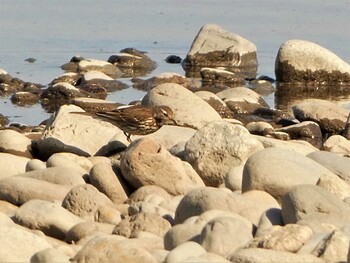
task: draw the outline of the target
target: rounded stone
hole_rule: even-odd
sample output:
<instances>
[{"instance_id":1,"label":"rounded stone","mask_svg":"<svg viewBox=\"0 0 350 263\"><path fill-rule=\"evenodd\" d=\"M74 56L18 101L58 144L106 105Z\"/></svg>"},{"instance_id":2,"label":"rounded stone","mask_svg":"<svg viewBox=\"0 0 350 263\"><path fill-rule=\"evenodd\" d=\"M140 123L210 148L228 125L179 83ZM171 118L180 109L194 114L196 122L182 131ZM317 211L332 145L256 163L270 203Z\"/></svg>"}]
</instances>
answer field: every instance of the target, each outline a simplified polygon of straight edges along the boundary
<instances>
[{"instance_id":1,"label":"rounded stone","mask_svg":"<svg viewBox=\"0 0 350 263\"><path fill-rule=\"evenodd\" d=\"M29 138L22 134L18 132L13 130L8 129L6 130L0 130L0 151L12 154L29 158L32 158L31 149L31 141Z\"/></svg>"}]
</instances>

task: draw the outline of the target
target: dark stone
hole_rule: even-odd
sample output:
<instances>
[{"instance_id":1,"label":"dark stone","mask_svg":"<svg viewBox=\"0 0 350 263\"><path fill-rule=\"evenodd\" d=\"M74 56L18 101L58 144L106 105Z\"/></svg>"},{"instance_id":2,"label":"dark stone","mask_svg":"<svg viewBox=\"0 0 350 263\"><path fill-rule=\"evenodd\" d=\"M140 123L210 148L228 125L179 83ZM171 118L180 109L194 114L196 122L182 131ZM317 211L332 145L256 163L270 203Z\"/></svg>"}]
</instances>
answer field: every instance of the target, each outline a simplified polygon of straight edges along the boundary
<instances>
[{"instance_id":1,"label":"dark stone","mask_svg":"<svg viewBox=\"0 0 350 263\"><path fill-rule=\"evenodd\" d=\"M31 105L38 103L40 99L40 96L41 95L28 92L15 92L11 97L11 102L20 106Z\"/></svg>"},{"instance_id":2,"label":"dark stone","mask_svg":"<svg viewBox=\"0 0 350 263\"><path fill-rule=\"evenodd\" d=\"M164 60L168 63L173 64L180 64L182 61L181 57L174 55L170 55Z\"/></svg>"},{"instance_id":3,"label":"dark stone","mask_svg":"<svg viewBox=\"0 0 350 263\"><path fill-rule=\"evenodd\" d=\"M29 58L25 59L26 62L33 63L37 60L36 59L31 57L32 58Z\"/></svg>"}]
</instances>

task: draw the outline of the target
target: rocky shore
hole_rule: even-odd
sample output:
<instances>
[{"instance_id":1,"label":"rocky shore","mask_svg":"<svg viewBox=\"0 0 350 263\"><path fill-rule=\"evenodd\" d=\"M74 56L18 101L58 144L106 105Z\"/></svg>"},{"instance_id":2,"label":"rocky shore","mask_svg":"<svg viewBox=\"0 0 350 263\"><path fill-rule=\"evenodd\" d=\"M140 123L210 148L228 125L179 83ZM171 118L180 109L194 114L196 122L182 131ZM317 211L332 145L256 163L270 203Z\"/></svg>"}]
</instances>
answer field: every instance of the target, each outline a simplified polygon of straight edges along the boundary
<instances>
[{"instance_id":1,"label":"rocky shore","mask_svg":"<svg viewBox=\"0 0 350 263\"><path fill-rule=\"evenodd\" d=\"M0 70L0 89L3 94L11 94L12 101L21 105L40 103L52 114L51 118L34 127L8 123L5 116L1 120L0 143L0 262L260 262L350 262L350 110L329 101L315 98L302 100L286 111L269 108L262 95L273 91L295 95L305 89L317 93L330 88L339 92L348 92L350 84L350 65L325 48L305 40L290 40L282 44L276 58L276 80L266 76L256 77L258 62L255 45L245 38L225 30L216 25L205 25L200 30L182 64L186 72L185 76L172 73L165 73L146 79L142 78L157 66L146 53L129 47L105 61L75 57L61 68L67 72L52 81L47 87L13 78L4 70ZM165 125L153 134L132 137L133 142L129 143L122 130L108 122L74 112L112 111L122 104L105 100L108 93L129 87L121 80L132 77L133 88L144 90L146 94L141 101L129 102L149 107L165 105L171 108L177 125ZM169 63L180 63L182 58L168 56Z\"/></svg>"}]
</instances>

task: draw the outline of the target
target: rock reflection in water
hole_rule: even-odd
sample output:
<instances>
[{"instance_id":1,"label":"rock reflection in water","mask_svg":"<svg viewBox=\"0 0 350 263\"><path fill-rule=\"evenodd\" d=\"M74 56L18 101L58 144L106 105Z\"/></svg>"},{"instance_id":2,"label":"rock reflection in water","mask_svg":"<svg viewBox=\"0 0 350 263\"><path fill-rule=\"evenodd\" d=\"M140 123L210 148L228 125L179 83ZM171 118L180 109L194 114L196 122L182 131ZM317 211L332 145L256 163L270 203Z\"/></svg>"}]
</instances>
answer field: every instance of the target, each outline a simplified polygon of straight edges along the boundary
<instances>
[{"instance_id":1,"label":"rock reflection in water","mask_svg":"<svg viewBox=\"0 0 350 263\"><path fill-rule=\"evenodd\" d=\"M292 106L303 100L313 98L318 99L322 99L332 101L343 101L348 102L350 98L350 84L332 85L322 85L306 84L280 83L276 83L275 101L276 109L278 109L286 111L291 110ZM350 104L347 106L350 107Z\"/></svg>"}]
</instances>

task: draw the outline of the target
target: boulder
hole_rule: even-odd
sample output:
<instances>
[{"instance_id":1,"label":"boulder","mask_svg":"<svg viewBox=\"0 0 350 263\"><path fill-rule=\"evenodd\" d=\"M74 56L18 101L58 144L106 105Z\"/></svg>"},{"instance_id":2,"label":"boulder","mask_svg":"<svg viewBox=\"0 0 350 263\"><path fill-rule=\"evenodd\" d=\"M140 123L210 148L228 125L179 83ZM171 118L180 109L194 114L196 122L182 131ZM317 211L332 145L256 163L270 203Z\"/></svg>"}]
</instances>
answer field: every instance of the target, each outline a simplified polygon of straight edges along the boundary
<instances>
[{"instance_id":1,"label":"boulder","mask_svg":"<svg viewBox=\"0 0 350 263\"><path fill-rule=\"evenodd\" d=\"M180 245L174 249L166 256L165 263L170 263L185 262L186 259L190 257L197 256L204 254L206 252L204 248L197 243L190 241Z\"/></svg>"},{"instance_id":2,"label":"boulder","mask_svg":"<svg viewBox=\"0 0 350 263\"><path fill-rule=\"evenodd\" d=\"M31 141L29 138L22 134L18 132L13 130L8 129L6 130L1 130L0 133L0 152L3 152L25 157L30 158L32 158L31 149Z\"/></svg>"},{"instance_id":3,"label":"boulder","mask_svg":"<svg viewBox=\"0 0 350 263\"><path fill-rule=\"evenodd\" d=\"M176 122L179 126L191 127L196 129L200 128L209 122L221 119L220 115L207 103L201 99L192 92L187 89L179 84L169 83L164 83L166 84L161 84L155 87L150 91L145 96L142 101L142 105L147 106L159 106L163 105L168 106L173 110L175 116L174 118Z\"/></svg>"},{"instance_id":4,"label":"boulder","mask_svg":"<svg viewBox=\"0 0 350 263\"><path fill-rule=\"evenodd\" d=\"M41 231L48 235L58 239L64 240L69 229L75 225L82 222L82 219L74 215L67 210L62 207L59 203L40 200L30 200L21 206L16 212L14 216L14 220L16 223L31 229L36 229Z\"/></svg>"},{"instance_id":5,"label":"boulder","mask_svg":"<svg viewBox=\"0 0 350 263\"><path fill-rule=\"evenodd\" d=\"M317 99L307 99L293 106L293 113L296 118L300 121L313 121L317 123L320 127L323 133L331 134L337 134L341 132L345 127L346 122L350 111L349 110L334 103L329 101Z\"/></svg>"},{"instance_id":6,"label":"boulder","mask_svg":"<svg viewBox=\"0 0 350 263\"><path fill-rule=\"evenodd\" d=\"M169 193L173 195L185 194L191 189L204 186L204 184L198 175L188 163L182 161L178 158L173 156L163 147L151 139L143 138L130 145L124 154L121 160L121 170L124 177L133 187L137 188L146 185L156 185L161 187Z\"/></svg>"},{"instance_id":7,"label":"boulder","mask_svg":"<svg viewBox=\"0 0 350 263\"><path fill-rule=\"evenodd\" d=\"M184 154L185 158L194 168L203 180L207 186L217 186L224 183L224 179L228 172L233 167L240 166L254 153L264 148L261 143L251 136L247 129L240 125L234 125L225 121L218 121L216 122L212 122L203 127L186 143Z\"/></svg>"},{"instance_id":8,"label":"boulder","mask_svg":"<svg viewBox=\"0 0 350 263\"><path fill-rule=\"evenodd\" d=\"M349 156L350 156L350 140L348 140L342 136L340 135L332 135L325 141L323 145L323 149L326 151L343 154Z\"/></svg>"},{"instance_id":9,"label":"boulder","mask_svg":"<svg viewBox=\"0 0 350 263\"><path fill-rule=\"evenodd\" d=\"M0 153L0 179L14 175L24 173L28 162L31 159L29 159L25 157L18 156L8 153Z\"/></svg>"},{"instance_id":10,"label":"boulder","mask_svg":"<svg viewBox=\"0 0 350 263\"><path fill-rule=\"evenodd\" d=\"M183 63L183 67L186 69L208 67L217 67L236 68L238 67L243 68L247 71L256 72L257 64L256 46L248 40L236 34L229 32L214 24L205 24L200 30L195 38L189 51Z\"/></svg>"},{"instance_id":11,"label":"boulder","mask_svg":"<svg viewBox=\"0 0 350 263\"><path fill-rule=\"evenodd\" d=\"M280 82L313 82L338 84L342 82L350 82L350 65L344 61L332 52L321 46L315 43L303 40L292 39L282 44L277 54L275 68L276 80Z\"/></svg>"},{"instance_id":12,"label":"boulder","mask_svg":"<svg viewBox=\"0 0 350 263\"><path fill-rule=\"evenodd\" d=\"M205 101L213 108L219 113L222 118L231 118L234 116L233 112L229 109L225 102L221 99L215 94L209 91L200 90L200 91L195 92L195 94Z\"/></svg>"},{"instance_id":13,"label":"boulder","mask_svg":"<svg viewBox=\"0 0 350 263\"><path fill-rule=\"evenodd\" d=\"M258 190L265 191L273 196L276 200L281 201L282 197L294 187L292 186L303 184L311 184L315 185L320 177L323 175L334 175L332 172L316 162L296 152L279 148L267 148L252 155L246 162L243 173L242 192L245 192L249 190Z\"/></svg>"},{"instance_id":14,"label":"boulder","mask_svg":"<svg viewBox=\"0 0 350 263\"><path fill-rule=\"evenodd\" d=\"M301 221L305 222L314 227L323 224L331 224L339 228L346 224L350 224L350 207L340 199L326 190L318 186L312 185L297 185L287 193L285 195L282 200L282 214L285 224L292 224Z\"/></svg>"}]
</instances>

